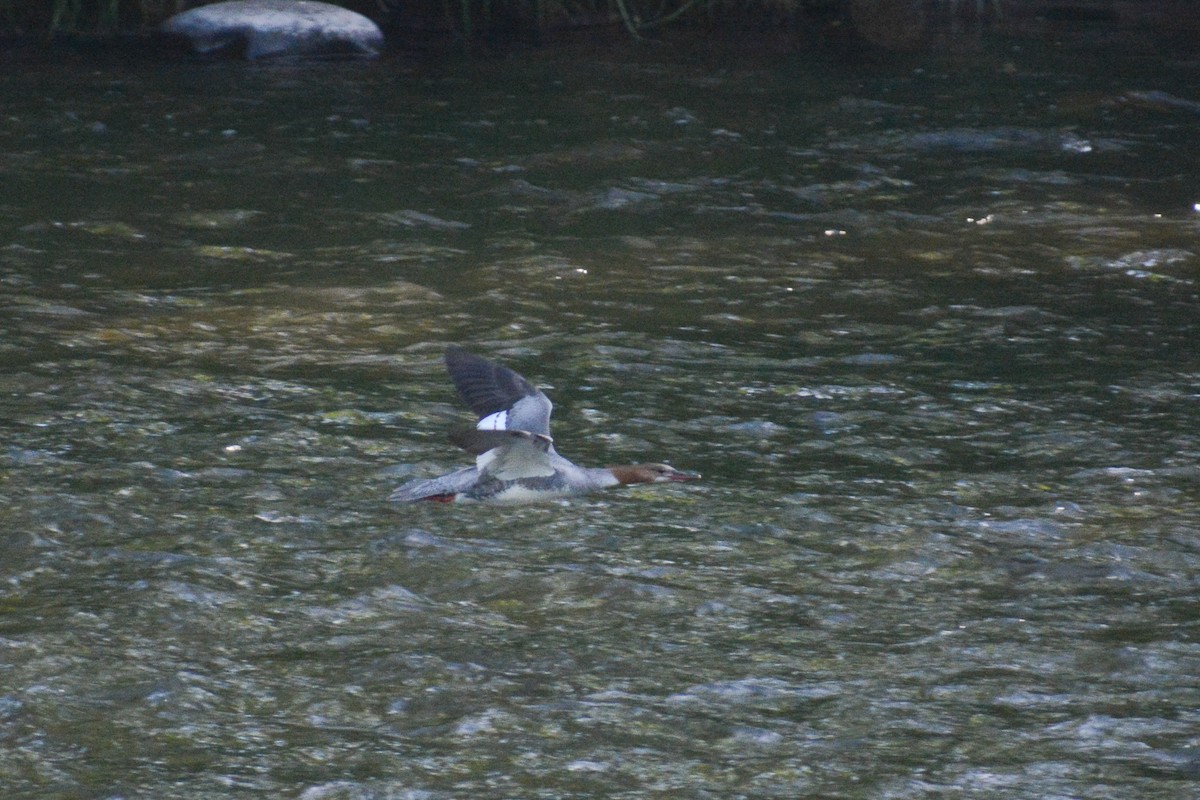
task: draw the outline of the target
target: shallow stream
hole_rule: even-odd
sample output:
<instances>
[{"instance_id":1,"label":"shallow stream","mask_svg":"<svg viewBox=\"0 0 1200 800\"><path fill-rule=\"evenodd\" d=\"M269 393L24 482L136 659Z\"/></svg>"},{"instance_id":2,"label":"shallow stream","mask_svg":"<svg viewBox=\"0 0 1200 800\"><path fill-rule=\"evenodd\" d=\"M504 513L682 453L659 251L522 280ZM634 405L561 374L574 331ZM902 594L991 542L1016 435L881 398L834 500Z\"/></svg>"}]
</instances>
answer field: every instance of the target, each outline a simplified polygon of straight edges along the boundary
<instances>
[{"instance_id":1,"label":"shallow stream","mask_svg":"<svg viewBox=\"0 0 1200 800\"><path fill-rule=\"evenodd\" d=\"M812 54L762 55L643 46L539 51L511 59L275 67L237 64L47 65L0 74L0 398L0 793L6 798L771 798L1193 799L1200 772L1200 118L1192 108L1200 62L1060 52L1025 42L954 58L912 57L861 65ZM467 464L445 434L468 421L439 362L445 344L458 343L517 368L553 397L558 450L585 465L661 459L705 474L701 483L610 492L578 501L509 508L389 505L393 485Z\"/></svg>"}]
</instances>

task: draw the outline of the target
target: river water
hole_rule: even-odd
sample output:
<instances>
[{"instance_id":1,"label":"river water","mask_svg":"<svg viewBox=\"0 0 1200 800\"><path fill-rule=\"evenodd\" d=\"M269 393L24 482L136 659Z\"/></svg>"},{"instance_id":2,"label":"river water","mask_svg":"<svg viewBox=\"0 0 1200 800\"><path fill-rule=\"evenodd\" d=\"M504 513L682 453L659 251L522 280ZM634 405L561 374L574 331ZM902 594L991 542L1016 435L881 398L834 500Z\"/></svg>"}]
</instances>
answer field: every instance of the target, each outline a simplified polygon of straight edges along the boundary
<instances>
[{"instance_id":1,"label":"river water","mask_svg":"<svg viewBox=\"0 0 1200 800\"><path fill-rule=\"evenodd\" d=\"M1192 798L1200 775L1200 170L1195 60L1067 50L1027 42L990 44L965 57L910 56L855 64L817 54L697 53L674 47L553 48L508 59L248 67L242 64L29 64L0 75L0 307L4 434L0 470L0 792L6 798L921 798ZM445 435L468 421L439 362L451 342L517 367L555 400L558 450L585 465L661 459L705 474L700 483L615 491L571 502L504 508L389 505L392 486L469 463Z\"/></svg>"}]
</instances>

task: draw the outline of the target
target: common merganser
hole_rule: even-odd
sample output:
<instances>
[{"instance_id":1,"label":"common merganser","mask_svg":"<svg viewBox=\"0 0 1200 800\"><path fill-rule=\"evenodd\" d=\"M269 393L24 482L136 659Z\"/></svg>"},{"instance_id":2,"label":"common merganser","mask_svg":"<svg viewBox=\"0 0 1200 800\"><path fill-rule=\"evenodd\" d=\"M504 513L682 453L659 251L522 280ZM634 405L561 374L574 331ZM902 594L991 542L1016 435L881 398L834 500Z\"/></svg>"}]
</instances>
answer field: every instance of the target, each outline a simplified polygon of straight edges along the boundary
<instances>
[{"instance_id":1,"label":"common merganser","mask_svg":"<svg viewBox=\"0 0 1200 800\"><path fill-rule=\"evenodd\" d=\"M412 480L395 489L387 499L398 502L434 501L450 502L525 503L574 495L624 484L689 481L701 476L656 463L596 468L581 467L555 453L549 427L552 405L548 397L515 371L489 361L454 345L447 349L443 360L459 395L479 418L476 428L451 433L451 442L477 456L475 465L436 478Z\"/></svg>"}]
</instances>

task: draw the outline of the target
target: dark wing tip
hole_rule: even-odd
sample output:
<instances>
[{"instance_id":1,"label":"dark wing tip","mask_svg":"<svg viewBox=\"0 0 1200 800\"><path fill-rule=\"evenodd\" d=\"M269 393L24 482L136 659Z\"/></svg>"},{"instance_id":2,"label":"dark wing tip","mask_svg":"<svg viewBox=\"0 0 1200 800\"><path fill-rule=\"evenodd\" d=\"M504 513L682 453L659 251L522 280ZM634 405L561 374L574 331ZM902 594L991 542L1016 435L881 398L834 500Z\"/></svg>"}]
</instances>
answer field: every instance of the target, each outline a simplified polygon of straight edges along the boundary
<instances>
[{"instance_id":1,"label":"dark wing tip","mask_svg":"<svg viewBox=\"0 0 1200 800\"><path fill-rule=\"evenodd\" d=\"M530 382L514 371L471 353L455 344L446 348L444 362L458 393L465 403L481 418L509 408L523 397L537 395L538 391Z\"/></svg>"},{"instance_id":2,"label":"dark wing tip","mask_svg":"<svg viewBox=\"0 0 1200 800\"><path fill-rule=\"evenodd\" d=\"M471 354L464 348L455 344L447 345L444 355L445 364L449 365L454 360L460 359L464 356L470 356Z\"/></svg>"}]
</instances>

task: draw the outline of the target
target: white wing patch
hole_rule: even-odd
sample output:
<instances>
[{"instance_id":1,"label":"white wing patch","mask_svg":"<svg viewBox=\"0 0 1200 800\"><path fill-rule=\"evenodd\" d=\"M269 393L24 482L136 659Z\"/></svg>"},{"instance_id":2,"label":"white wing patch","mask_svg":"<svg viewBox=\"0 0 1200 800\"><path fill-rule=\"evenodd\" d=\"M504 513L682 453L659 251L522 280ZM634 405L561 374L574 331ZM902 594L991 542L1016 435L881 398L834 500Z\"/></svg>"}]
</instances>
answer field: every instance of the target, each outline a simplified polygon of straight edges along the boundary
<instances>
[{"instance_id":1,"label":"white wing patch","mask_svg":"<svg viewBox=\"0 0 1200 800\"><path fill-rule=\"evenodd\" d=\"M502 410L493 413L479 420L476 427L479 430L507 430L508 410Z\"/></svg>"}]
</instances>

